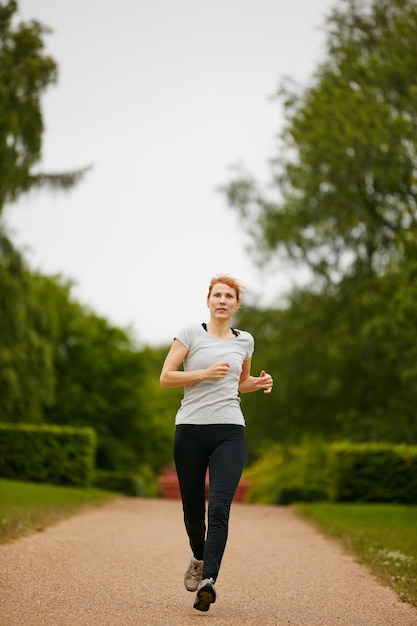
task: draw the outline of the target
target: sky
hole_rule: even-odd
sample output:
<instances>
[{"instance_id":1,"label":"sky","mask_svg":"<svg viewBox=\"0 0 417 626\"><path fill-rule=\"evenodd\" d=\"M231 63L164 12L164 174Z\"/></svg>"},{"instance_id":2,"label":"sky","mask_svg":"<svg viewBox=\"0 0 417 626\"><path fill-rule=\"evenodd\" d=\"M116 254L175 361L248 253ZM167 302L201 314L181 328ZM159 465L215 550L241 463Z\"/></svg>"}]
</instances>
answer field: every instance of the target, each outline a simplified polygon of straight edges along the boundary
<instances>
[{"instance_id":1,"label":"sky","mask_svg":"<svg viewBox=\"0 0 417 626\"><path fill-rule=\"evenodd\" d=\"M87 177L71 192L34 192L5 208L4 216L15 244L24 251L30 267L47 275L59 275L74 282L73 297L117 327L129 328L139 344L154 345L167 344L186 323L206 321L208 314L206 299L210 278L221 273L231 274L246 286L246 301L259 306L277 305L298 278L291 267L258 268L248 250L251 241L237 211L230 208L219 188L233 178L233 169L237 164L265 185L270 181L270 160L277 155L277 137L283 126L282 102L273 97L284 75L306 86L325 53L324 21L337 0L70 0L18 0L20 20L38 20L53 31L45 37L47 52L57 61L59 74L57 85L49 87L42 99L45 129L40 167L41 171L66 171L92 165Z\"/></svg>"}]
</instances>

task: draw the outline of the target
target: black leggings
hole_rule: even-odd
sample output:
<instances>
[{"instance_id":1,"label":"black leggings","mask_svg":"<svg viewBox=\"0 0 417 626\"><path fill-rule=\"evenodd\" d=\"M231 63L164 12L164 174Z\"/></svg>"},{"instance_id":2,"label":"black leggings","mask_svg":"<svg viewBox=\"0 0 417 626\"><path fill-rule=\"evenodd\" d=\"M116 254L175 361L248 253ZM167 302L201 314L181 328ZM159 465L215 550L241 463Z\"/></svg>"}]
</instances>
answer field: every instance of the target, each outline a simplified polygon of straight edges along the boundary
<instances>
[{"instance_id":1,"label":"black leggings","mask_svg":"<svg viewBox=\"0 0 417 626\"><path fill-rule=\"evenodd\" d=\"M174 456L181 492L184 515L184 522L195 559L204 560L203 571L203 578L217 578L227 539L230 507L244 467L246 452L245 426L216 424L218 425L177 425L174 443ZM206 537L205 508L205 480L207 469L209 469L210 489L208 512L208 528Z\"/></svg>"}]
</instances>

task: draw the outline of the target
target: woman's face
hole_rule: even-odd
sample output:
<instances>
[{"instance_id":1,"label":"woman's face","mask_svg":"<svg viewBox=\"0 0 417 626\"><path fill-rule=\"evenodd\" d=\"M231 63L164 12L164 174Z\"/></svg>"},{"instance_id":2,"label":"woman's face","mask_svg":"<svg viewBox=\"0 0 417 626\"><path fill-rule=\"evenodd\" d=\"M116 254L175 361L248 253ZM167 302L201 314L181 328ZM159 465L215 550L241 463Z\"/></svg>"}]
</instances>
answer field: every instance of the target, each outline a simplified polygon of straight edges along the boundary
<instances>
[{"instance_id":1,"label":"woman's face","mask_svg":"<svg viewBox=\"0 0 417 626\"><path fill-rule=\"evenodd\" d=\"M239 308L240 304L237 298L236 290L223 283L215 283L212 288L207 302L210 313L213 317L219 320L224 319L230 319L235 312Z\"/></svg>"}]
</instances>

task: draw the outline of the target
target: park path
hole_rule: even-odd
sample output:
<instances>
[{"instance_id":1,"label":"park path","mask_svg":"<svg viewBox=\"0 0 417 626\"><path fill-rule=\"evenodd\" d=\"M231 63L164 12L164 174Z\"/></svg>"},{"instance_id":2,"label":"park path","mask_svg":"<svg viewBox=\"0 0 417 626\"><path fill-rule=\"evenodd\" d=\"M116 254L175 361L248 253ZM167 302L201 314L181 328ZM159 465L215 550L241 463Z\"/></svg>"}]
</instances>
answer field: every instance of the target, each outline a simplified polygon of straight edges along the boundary
<instances>
[{"instance_id":1,"label":"park path","mask_svg":"<svg viewBox=\"0 0 417 626\"><path fill-rule=\"evenodd\" d=\"M183 588L183 574L190 557L182 521L180 501L122 498L77 515L41 532L0 547L0 626L190 626L289 626L417 626L417 610L399 601L391 590L380 585L366 569L286 507L258 506L235 503L232 508L229 539L217 585L218 599L207 614L192 609L194 596Z\"/></svg>"}]
</instances>

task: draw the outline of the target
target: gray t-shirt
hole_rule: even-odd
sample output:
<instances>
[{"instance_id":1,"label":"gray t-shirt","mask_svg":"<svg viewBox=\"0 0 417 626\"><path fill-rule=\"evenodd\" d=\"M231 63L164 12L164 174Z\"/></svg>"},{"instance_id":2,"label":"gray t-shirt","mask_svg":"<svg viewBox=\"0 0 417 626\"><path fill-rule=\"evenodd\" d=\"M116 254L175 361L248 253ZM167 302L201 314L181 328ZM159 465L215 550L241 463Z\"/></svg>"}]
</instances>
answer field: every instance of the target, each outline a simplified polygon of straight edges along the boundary
<instances>
[{"instance_id":1,"label":"gray t-shirt","mask_svg":"<svg viewBox=\"0 0 417 626\"><path fill-rule=\"evenodd\" d=\"M223 379L205 380L185 386L183 398L175 420L175 425L184 424L204 425L211 424L231 424L246 425L241 409L238 388L243 362L252 356L254 349L254 340L252 335L245 331L238 331L239 335L227 340L221 340L213 337L199 324L191 324L182 329L176 337L189 351L183 363L184 371L190 371L204 369L220 361L227 361L230 365L229 371Z\"/></svg>"}]
</instances>

